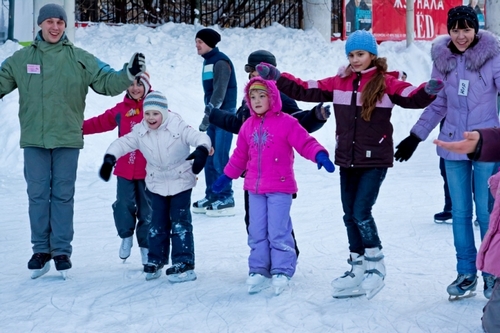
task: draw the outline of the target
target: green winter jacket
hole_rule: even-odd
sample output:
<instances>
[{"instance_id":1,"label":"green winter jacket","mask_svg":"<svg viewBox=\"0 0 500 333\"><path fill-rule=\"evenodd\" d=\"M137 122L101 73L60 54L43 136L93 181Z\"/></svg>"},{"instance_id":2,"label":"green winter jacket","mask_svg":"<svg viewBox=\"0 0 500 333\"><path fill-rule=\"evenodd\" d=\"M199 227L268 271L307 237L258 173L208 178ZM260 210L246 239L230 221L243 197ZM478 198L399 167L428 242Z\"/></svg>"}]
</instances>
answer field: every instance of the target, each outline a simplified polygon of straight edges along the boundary
<instances>
[{"instance_id":1,"label":"green winter jacket","mask_svg":"<svg viewBox=\"0 0 500 333\"><path fill-rule=\"evenodd\" d=\"M36 147L50 149L63 147L68 148L83 148L82 126L84 118L85 100L90 86L96 93L113 96L122 93L131 84L127 74L126 63L121 71L115 71L111 67L84 50L74 46L64 34L58 43L52 44L44 41L40 32L34 42L29 46L17 51L3 62L0 68L0 99L18 87L19 93L19 117L21 130L20 141L21 148L28 147Z\"/></svg>"}]
</instances>

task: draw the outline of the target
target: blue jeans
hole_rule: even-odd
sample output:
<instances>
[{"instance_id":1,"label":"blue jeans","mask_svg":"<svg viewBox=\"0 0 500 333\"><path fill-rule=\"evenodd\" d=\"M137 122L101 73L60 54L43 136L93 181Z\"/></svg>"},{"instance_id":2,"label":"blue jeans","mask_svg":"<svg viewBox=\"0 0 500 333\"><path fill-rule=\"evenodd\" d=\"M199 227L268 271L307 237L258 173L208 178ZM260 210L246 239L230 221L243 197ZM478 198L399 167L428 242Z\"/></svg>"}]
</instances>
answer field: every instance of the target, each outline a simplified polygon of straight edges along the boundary
<instances>
[{"instance_id":1,"label":"blue jeans","mask_svg":"<svg viewBox=\"0 0 500 333\"><path fill-rule=\"evenodd\" d=\"M383 167L379 168L348 168L340 167L341 197L344 214L344 221L347 231L350 252L357 253L363 255L366 248L382 248L376 225L372 213L372 208L377 199L380 187L387 173L387 168Z\"/></svg>"},{"instance_id":2,"label":"blue jeans","mask_svg":"<svg viewBox=\"0 0 500 333\"><path fill-rule=\"evenodd\" d=\"M229 153L232 142L233 134L218 127L212 124L210 124L207 130L207 134L210 138L215 151L212 156L208 156L204 170L205 174L206 188L205 195L208 200L223 200L233 197L232 182L231 182L219 193L214 193L212 190L212 185L223 172L224 168L228 162L229 158ZM227 110L233 113L235 113L237 109Z\"/></svg>"},{"instance_id":3,"label":"blue jeans","mask_svg":"<svg viewBox=\"0 0 500 333\"><path fill-rule=\"evenodd\" d=\"M473 222L472 224L473 212L473 200L475 204L476 214L479 224L481 240L488 229L490 212L492 207L493 200L489 190L487 182L489 178L496 170L497 163L491 162L478 162L466 160L457 161L445 160L445 164L448 184L452 201L453 231L454 243L456 251L457 265L457 272L460 274L476 274L476 258L477 252L474 239Z\"/></svg>"},{"instance_id":4,"label":"blue jeans","mask_svg":"<svg viewBox=\"0 0 500 333\"><path fill-rule=\"evenodd\" d=\"M148 238L149 246L148 261L152 263L161 264L168 264L170 248L170 241L172 244L171 256L173 264L180 263L195 265L194 243L191 210L190 212L190 206L192 189L190 189L171 196L162 196L148 191L152 206L152 214L151 225Z\"/></svg>"}]
</instances>

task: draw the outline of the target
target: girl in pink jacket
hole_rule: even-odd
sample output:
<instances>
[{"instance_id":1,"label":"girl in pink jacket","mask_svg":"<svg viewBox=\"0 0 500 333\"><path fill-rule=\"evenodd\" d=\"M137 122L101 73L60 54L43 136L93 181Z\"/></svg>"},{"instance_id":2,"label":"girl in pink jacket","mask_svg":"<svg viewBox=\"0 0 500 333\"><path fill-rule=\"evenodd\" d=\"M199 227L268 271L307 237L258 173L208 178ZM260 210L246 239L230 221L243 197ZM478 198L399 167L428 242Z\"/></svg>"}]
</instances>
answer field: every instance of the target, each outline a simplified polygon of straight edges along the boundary
<instances>
[{"instance_id":1,"label":"girl in pink jacket","mask_svg":"<svg viewBox=\"0 0 500 333\"><path fill-rule=\"evenodd\" d=\"M148 235L151 218L151 203L146 191L145 181L146 173L146 161L141 152L136 150L118 159L114 172L117 177L117 191L116 200L112 205L114 220L118 235L122 240L118 256L124 261L130 256L134 232L140 249L143 265L148 263ZM123 136L131 132L134 126L143 120L143 101L146 95L151 91L151 87L148 73L143 73L131 83L122 102L98 116L85 120L83 124L83 134L85 135L108 132L118 127L118 137Z\"/></svg>"},{"instance_id":2,"label":"girl in pink jacket","mask_svg":"<svg viewBox=\"0 0 500 333\"><path fill-rule=\"evenodd\" d=\"M294 148L302 157L318 163L318 169L324 166L328 172L334 172L334 165L329 159L327 150L321 145L291 116L281 112L281 99L275 83L255 77L245 86L245 98L250 108L251 116L241 127L238 137L236 147L222 175L212 187L215 192L222 190L230 180L238 178L245 173L244 187L249 193L249 211L250 219L248 241L250 247L248 284L250 293L258 292L267 285L270 277L278 295L288 285L288 281L294 274L297 260L292 233L292 222L290 216L292 196L298 190L293 170Z\"/></svg>"}]
</instances>

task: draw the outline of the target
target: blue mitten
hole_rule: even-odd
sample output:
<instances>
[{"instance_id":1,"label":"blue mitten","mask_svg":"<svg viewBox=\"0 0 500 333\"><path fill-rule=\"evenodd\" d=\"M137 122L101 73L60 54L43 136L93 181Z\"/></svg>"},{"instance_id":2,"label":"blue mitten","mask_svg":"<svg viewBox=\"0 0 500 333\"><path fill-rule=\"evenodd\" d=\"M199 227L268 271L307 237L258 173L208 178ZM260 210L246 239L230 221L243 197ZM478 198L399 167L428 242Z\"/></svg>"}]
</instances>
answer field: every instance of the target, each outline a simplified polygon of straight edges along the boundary
<instances>
[{"instance_id":1,"label":"blue mitten","mask_svg":"<svg viewBox=\"0 0 500 333\"><path fill-rule=\"evenodd\" d=\"M259 76L265 80L278 80L280 76L280 72L276 67L272 65L267 63L262 62L256 66L256 69L259 75Z\"/></svg>"},{"instance_id":2,"label":"blue mitten","mask_svg":"<svg viewBox=\"0 0 500 333\"><path fill-rule=\"evenodd\" d=\"M213 192L218 193L222 192L223 189L230 183L232 179L227 176L228 175L223 174L212 184L212 188Z\"/></svg>"},{"instance_id":3,"label":"blue mitten","mask_svg":"<svg viewBox=\"0 0 500 333\"><path fill-rule=\"evenodd\" d=\"M324 167L327 172L332 173L336 170L335 169L334 165L330 159L329 160L328 154L324 151L319 151L316 156L316 160L318 168L318 171L322 167Z\"/></svg>"},{"instance_id":4,"label":"blue mitten","mask_svg":"<svg viewBox=\"0 0 500 333\"><path fill-rule=\"evenodd\" d=\"M437 95L443 88L444 87L444 83L441 79L431 78L426 84L424 88L425 92L430 95Z\"/></svg>"}]
</instances>

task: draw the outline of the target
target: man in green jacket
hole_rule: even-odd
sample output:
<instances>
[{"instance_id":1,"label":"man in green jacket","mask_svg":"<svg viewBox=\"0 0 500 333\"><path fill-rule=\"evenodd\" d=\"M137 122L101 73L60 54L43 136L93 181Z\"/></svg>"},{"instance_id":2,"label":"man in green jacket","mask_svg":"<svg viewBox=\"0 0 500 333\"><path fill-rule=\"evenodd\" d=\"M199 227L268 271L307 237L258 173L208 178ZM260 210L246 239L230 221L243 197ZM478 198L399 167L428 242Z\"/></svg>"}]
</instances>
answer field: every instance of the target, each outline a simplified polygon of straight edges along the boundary
<instances>
[{"instance_id":1,"label":"man in green jacket","mask_svg":"<svg viewBox=\"0 0 500 333\"><path fill-rule=\"evenodd\" d=\"M83 146L82 126L84 117L85 101L89 86L99 94L114 96L125 91L135 77L146 70L144 55L137 53L133 55L131 61L119 71L114 70L91 54L73 45L65 35L67 16L62 6L55 4L48 4L40 8L37 23L41 29L31 45L16 52L2 63L0 70L0 99L17 88L19 92L20 147L24 150L24 172L29 200L29 213L33 254L27 266L32 272L32 278L38 278L50 269L50 260L54 259L56 269L66 278L66 271L72 267L70 257L72 252L74 197L79 151Z\"/></svg>"}]
</instances>

